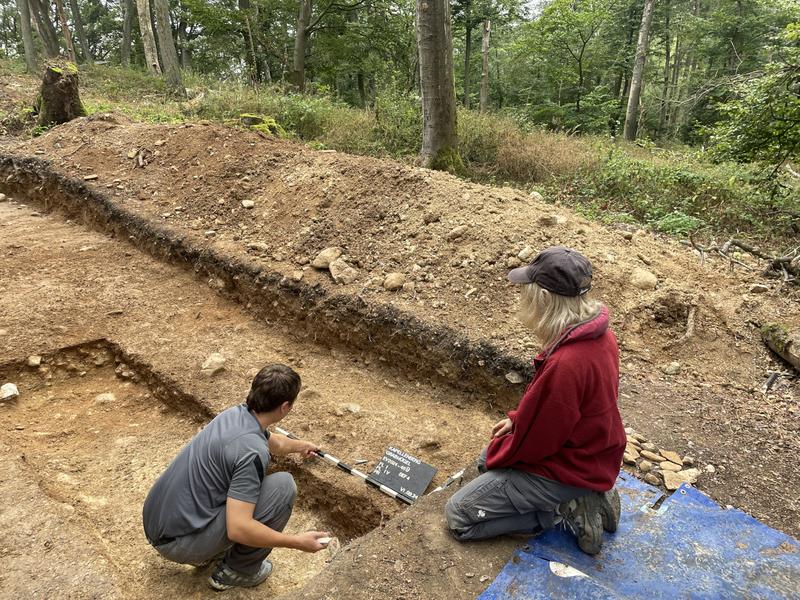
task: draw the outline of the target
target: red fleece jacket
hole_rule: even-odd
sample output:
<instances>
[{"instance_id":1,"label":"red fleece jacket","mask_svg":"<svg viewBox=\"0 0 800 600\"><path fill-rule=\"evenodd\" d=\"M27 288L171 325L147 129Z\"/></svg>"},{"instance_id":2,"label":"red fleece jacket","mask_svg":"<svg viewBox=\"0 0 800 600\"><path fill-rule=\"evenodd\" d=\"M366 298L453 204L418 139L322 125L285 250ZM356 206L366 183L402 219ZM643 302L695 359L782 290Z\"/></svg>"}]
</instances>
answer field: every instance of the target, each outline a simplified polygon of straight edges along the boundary
<instances>
[{"instance_id":1,"label":"red fleece jacket","mask_svg":"<svg viewBox=\"0 0 800 600\"><path fill-rule=\"evenodd\" d=\"M603 308L598 316L572 330L552 349L547 349L534 360L536 372L517 409L508 413L514 425L512 432L494 440L488 445L486 466L490 469L511 467L533 473L572 486L599 491L606 491L612 488L619 473L626 437L617 404L619 376L619 352L615 337L608 328L609 318L607 309Z\"/></svg>"}]
</instances>

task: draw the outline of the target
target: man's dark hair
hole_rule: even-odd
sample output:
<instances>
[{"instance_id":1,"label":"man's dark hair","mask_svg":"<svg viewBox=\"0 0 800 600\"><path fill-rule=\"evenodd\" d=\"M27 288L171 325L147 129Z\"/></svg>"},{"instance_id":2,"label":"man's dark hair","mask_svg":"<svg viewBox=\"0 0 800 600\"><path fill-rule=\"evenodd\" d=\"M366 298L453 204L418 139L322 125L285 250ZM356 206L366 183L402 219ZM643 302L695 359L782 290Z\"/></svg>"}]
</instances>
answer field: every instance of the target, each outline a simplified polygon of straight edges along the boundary
<instances>
[{"instance_id":1,"label":"man's dark hair","mask_svg":"<svg viewBox=\"0 0 800 600\"><path fill-rule=\"evenodd\" d=\"M293 403L299 392L301 385L300 376L291 368L282 364L269 364L261 369L253 380L246 402L248 408L253 411L259 413L269 412L279 407L285 402Z\"/></svg>"}]
</instances>

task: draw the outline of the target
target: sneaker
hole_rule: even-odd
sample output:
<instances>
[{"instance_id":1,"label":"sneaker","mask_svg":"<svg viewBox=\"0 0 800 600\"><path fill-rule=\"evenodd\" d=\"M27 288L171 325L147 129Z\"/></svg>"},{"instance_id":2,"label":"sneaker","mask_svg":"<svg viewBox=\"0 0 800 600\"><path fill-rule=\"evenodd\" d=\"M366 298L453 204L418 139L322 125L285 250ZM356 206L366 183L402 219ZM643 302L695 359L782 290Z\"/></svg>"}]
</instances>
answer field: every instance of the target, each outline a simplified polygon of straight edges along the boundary
<instances>
[{"instance_id":1,"label":"sneaker","mask_svg":"<svg viewBox=\"0 0 800 600\"><path fill-rule=\"evenodd\" d=\"M222 591L230 589L234 587L254 587L264 582L270 575L273 569L272 563L265 559L257 573L250 575L235 571L228 566L224 561L221 560L208 580L209 585L214 589L218 591Z\"/></svg>"},{"instance_id":2,"label":"sneaker","mask_svg":"<svg viewBox=\"0 0 800 600\"><path fill-rule=\"evenodd\" d=\"M577 539L580 549L587 554L595 555L600 552L602 545L603 522L601 514L600 501L600 494L590 493L560 505L557 510L558 514L563 518L562 523Z\"/></svg>"},{"instance_id":3,"label":"sneaker","mask_svg":"<svg viewBox=\"0 0 800 600\"><path fill-rule=\"evenodd\" d=\"M603 529L610 533L616 532L619 523L621 511L621 504L619 494L615 487L610 490L599 494L600 498L600 504Z\"/></svg>"}]
</instances>

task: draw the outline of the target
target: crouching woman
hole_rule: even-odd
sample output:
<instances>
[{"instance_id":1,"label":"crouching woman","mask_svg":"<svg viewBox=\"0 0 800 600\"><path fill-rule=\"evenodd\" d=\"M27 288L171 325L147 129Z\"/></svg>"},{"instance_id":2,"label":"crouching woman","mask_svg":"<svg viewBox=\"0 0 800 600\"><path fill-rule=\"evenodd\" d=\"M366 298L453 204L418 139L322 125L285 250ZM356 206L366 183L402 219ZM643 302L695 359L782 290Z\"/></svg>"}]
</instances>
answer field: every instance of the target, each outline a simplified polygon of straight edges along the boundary
<instances>
[{"instance_id":1,"label":"crouching woman","mask_svg":"<svg viewBox=\"0 0 800 600\"><path fill-rule=\"evenodd\" d=\"M553 246L541 252L529 265L510 271L509 281L522 285L520 318L543 343L543 350L534 360L535 373L517 408L492 428L492 439L477 462L481 474L453 495L446 506L445 513L450 532L461 541L484 539L505 534L535 534L560 523L577 537L579 547L586 553L597 554L602 547L602 531L616 531L621 506L614 486L620 467L626 439L617 403L619 375L619 349L609 326L608 308L588 297L593 272L589 261L577 251Z\"/></svg>"}]
</instances>

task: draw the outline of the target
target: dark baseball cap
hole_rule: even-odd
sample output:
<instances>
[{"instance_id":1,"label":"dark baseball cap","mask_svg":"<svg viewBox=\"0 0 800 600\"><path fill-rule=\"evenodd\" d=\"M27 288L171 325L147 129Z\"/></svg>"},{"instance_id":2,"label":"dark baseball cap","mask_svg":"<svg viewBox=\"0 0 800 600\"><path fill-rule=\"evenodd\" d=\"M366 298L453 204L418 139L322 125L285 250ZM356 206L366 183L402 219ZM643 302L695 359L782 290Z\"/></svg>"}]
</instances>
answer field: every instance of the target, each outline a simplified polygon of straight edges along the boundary
<instances>
[{"instance_id":1,"label":"dark baseball cap","mask_svg":"<svg viewBox=\"0 0 800 600\"><path fill-rule=\"evenodd\" d=\"M592 273L592 267L587 258L577 251L561 246L552 246L540 252L529 265L511 270L508 275L508 280L517 284L523 284L536 283L541 287L553 293L571 297L583 295L591 289Z\"/></svg>"}]
</instances>

